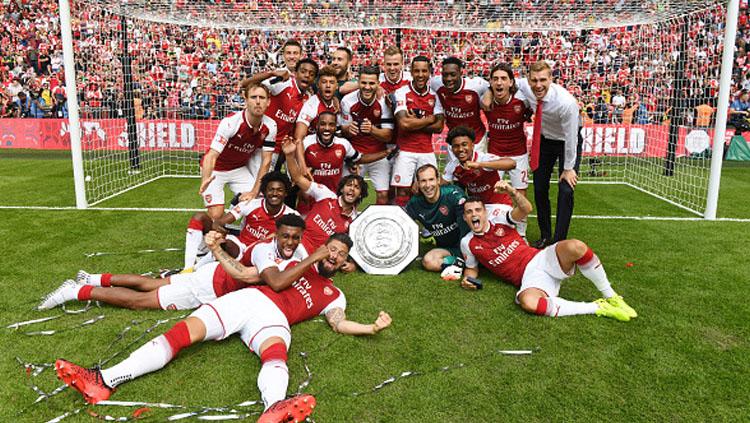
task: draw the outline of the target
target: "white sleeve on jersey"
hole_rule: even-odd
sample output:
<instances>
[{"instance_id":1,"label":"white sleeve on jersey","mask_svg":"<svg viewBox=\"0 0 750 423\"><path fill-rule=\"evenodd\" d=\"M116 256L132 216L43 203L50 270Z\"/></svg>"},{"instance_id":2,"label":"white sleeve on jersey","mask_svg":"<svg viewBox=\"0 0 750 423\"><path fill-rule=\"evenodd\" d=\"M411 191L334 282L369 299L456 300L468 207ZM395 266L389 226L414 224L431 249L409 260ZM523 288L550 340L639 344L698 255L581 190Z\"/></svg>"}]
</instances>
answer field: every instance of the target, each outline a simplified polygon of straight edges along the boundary
<instances>
[{"instance_id":1,"label":"white sleeve on jersey","mask_svg":"<svg viewBox=\"0 0 750 423\"><path fill-rule=\"evenodd\" d=\"M336 199L337 195L326 186L318 183L313 182L305 193L310 196L316 201L320 201L324 199Z\"/></svg>"},{"instance_id":2,"label":"white sleeve on jersey","mask_svg":"<svg viewBox=\"0 0 750 423\"><path fill-rule=\"evenodd\" d=\"M449 162L446 166L444 170L443 180L444 179L450 182L454 181L454 172L457 167L459 163L458 159L454 159Z\"/></svg>"},{"instance_id":3,"label":"white sleeve on jersey","mask_svg":"<svg viewBox=\"0 0 750 423\"><path fill-rule=\"evenodd\" d=\"M471 78L466 78L465 88L474 91L478 94L480 100L484 94L489 90L490 86L488 81L482 78L478 77L473 77Z\"/></svg>"},{"instance_id":4,"label":"white sleeve on jersey","mask_svg":"<svg viewBox=\"0 0 750 423\"><path fill-rule=\"evenodd\" d=\"M361 160L361 155L351 144L348 140L341 138L334 138L334 140L344 146L346 152L344 156L354 162Z\"/></svg>"},{"instance_id":5,"label":"white sleeve on jersey","mask_svg":"<svg viewBox=\"0 0 750 423\"><path fill-rule=\"evenodd\" d=\"M386 102L384 97L378 100L380 104L382 113L381 116L381 129L394 129L394 121L393 114L390 107L389 108Z\"/></svg>"},{"instance_id":6,"label":"white sleeve on jersey","mask_svg":"<svg viewBox=\"0 0 750 423\"><path fill-rule=\"evenodd\" d=\"M221 153L229 139L235 135L237 131L234 120L230 117L222 119L216 131L216 133L210 145L210 149L214 150Z\"/></svg>"},{"instance_id":7,"label":"white sleeve on jersey","mask_svg":"<svg viewBox=\"0 0 750 423\"><path fill-rule=\"evenodd\" d=\"M268 79L262 82L269 88L269 90L272 96L276 96L292 85L292 77L284 81L281 81L275 84L271 84L270 81L272 79Z\"/></svg>"},{"instance_id":8,"label":"white sleeve on jersey","mask_svg":"<svg viewBox=\"0 0 750 423\"><path fill-rule=\"evenodd\" d=\"M478 262L476 258L471 251L469 247L469 243L474 234L470 233L461 238L460 245L461 252L464 258L465 263L465 267L474 269L478 268Z\"/></svg>"},{"instance_id":9,"label":"white sleeve on jersey","mask_svg":"<svg viewBox=\"0 0 750 423\"><path fill-rule=\"evenodd\" d=\"M317 143L317 135L315 134L311 134L309 135L308 135L304 138L302 143L303 147L303 151L305 151L311 146Z\"/></svg>"},{"instance_id":10,"label":"white sleeve on jersey","mask_svg":"<svg viewBox=\"0 0 750 423\"><path fill-rule=\"evenodd\" d=\"M402 87L393 92L394 97L395 107L394 111L394 115L398 114L401 111L407 111L406 102L406 94L409 89L409 85Z\"/></svg>"},{"instance_id":11,"label":"white sleeve on jersey","mask_svg":"<svg viewBox=\"0 0 750 423\"><path fill-rule=\"evenodd\" d=\"M256 244L251 253L251 264L257 268L258 274L262 273L266 269L272 267L278 267L280 260L277 263L278 256L276 250L276 241L275 239L268 242L264 242Z\"/></svg>"},{"instance_id":12,"label":"white sleeve on jersey","mask_svg":"<svg viewBox=\"0 0 750 423\"><path fill-rule=\"evenodd\" d=\"M530 103L529 99L533 98L535 97L526 78L520 78L515 80L517 88L517 92L515 93L515 97L521 100L525 103L527 107L530 107Z\"/></svg>"},{"instance_id":13,"label":"white sleeve on jersey","mask_svg":"<svg viewBox=\"0 0 750 423\"><path fill-rule=\"evenodd\" d=\"M442 115L444 114L444 110L442 105L439 99L437 94L435 92L435 104L433 107L433 115Z\"/></svg>"},{"instance_id":14,"label":"white sleeve on jersey","mask_svg":"<svg viewBox=\"0 0 750 423\"><path fill-rule=\"evenodd\" d=\"M254 199L240 202L236 205L229 211L235 218L237 220L250 214L254 210L261 206L261 199Z\"/></svg>"},{"instance_id":15,"label":"white sleeve on jersey","mask_svg":"<svg viewBox=\"0 0 750 423\"><path fill-rule=\"evenodd\" d=\"M275 150L275 146L277 133L277 127L276 123L273 119L269 117L264 115L262 119L264 125L268 126L269 132L267 136L264 141L263 145L262 150L272 152Z\"/></svg>"},{"instance_id":16,"label":"white sleeve on jersey","mask_svg":"<svg viewBox=\"0 0 750 423\"><path fill-rule=\"evenodd\" d=\"M313 120L317 117L317 112L319 101L317 96L313 96L306 101L301 109L298 117L296 121L298 123L302 123L309 126Z\"/></svg>"},{"instance_id":17,"label":"white sleeve on jersey","mask_svg":"<svg viewBox=\"0 0 750 423\"><path fill-rule=\"evenodd\" d=\"M442 76L431 76L429 80L429 85L431 89L437 93L438 89L444 86L442 78Z\"/></svg>"},{"instance_id":18,"label":"white sleeve on jersey","mask_svg":"<svg viewBox=\"0 0 750 423\"><path fill-rule=\"evenodd\" d=\"M321 311L320 315L324 315L330 311L336 308L340 308L345 311L347 305L346 298L343 292L338 288L334 288L339 291L339 296L335 300L330 303Z\"/></svg>"},{"instance_id":19,"label":"white sleeve on jersey","mask_svg":"<svg viewBox=\"0 0 750 423\"><path fill-rule=\"evenodd\" d=\"M511 214L513 207L509 205L503 204L490 204L485 206L487 210L488 221L495 224L501 224L509 226L514 227L516 226L516 222L512 221Z\"/></svg>"},{"instance_id":20,"label":"white sleeve on jersey","mask_svg":"<svg viewBox=\"0 0 750 423\"><path fill-rule=\"evenodd\" d=\"M338 116L338 124L342 126L344 125L348 125L352 123L351 114L351 107L354 102L353 99L357 100L357 96L360 90L357 90L353 92L348 94L341 99L340 104L341 110Z\"/></svg>"}]
</instances>

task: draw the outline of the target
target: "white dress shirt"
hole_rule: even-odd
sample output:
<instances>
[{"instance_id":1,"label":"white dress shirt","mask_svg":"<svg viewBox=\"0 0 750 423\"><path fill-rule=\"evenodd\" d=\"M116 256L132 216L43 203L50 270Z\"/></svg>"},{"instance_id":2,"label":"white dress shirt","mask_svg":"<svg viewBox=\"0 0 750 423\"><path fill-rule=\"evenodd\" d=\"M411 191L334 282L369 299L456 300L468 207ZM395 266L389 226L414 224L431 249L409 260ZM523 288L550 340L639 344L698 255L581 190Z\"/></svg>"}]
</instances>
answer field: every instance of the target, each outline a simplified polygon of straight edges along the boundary
<instances>
[{"instance_id":1,"label":"white dress shirt","mask_svg":"<svg viewBox=\"0 0 750 423\"><path fill-rule=\"evenodd\" d=\"M563 169L568 170L573 169L576 161L579 125L579 108L575 97L564 88L553 82L543 100L542 113L542 135L547 139L565 141L565 151ZM531 110L536 110L537 100L526 78L516 79L517 92L516 97L524 101Z\"/></svg>"}]
</instances>

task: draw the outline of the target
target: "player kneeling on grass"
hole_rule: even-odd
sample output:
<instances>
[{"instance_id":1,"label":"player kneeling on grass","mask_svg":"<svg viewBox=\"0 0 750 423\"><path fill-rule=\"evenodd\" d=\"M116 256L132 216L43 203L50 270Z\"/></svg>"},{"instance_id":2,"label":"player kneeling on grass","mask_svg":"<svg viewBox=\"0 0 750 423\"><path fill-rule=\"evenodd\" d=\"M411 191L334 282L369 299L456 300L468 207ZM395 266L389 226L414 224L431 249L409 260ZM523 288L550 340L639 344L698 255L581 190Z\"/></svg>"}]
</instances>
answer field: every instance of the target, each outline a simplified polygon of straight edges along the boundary
<instances>
[{"instance_id":1,"label":"player kneeling on grass","mask_svg":"<svg viewBox=\"0 0 750 423\"><path fill-rule=\"evenodd\" d=\"M506 182L501 180L495 186L495 191L508 193L514 201L514 208L510 211L496 210L489 214L482 200L476 197L469 198L464 204L463 216L472 231L461 240L461 249L466 261L462 287L470 290L478 287L470 280L477 277L479 263L504 280L519 288L516 300L523 310L540 315L558 317L585 314L594 314L624 321L637 317L637 313L614 291L599 259L584 242L573 239L560 241L541 250L528 246L514 227L531 212L532 207L528 200ZM563 299L558 296L562 280L574 275L576 265L584 277L592 281L604 298L591 302L576 302Z\"/></svg>"},{"instance_id":2,"label":"player kneeling on grass","mask_svg":"<svg viewBox=\"0 0 750 423\"><path fill-rule=\"evenodd\" d=\"M264 283L278 291L290 285L294 279L288 276L282 277L278 266L286 260L304 258L309 254L300 244L305 226L304 220L299 215L287 214L276 220L276 236L269 240L256 242L245 251L239 262L222 249L223 235L215 231L208 232L204 239L217 262L206 264L193 273L179 274L157 279L133 274L89 274L83 270L79 272L75 281L69 279L45 298L38 307L39 310L46 310L66 302L94 300L120 307L135 309L193 309L225 294L252 285Z\"/></svg>"},{"instance_id":3,"label":"player kneeling on grass","mask_svg":"<svg viewBox=\"0 0 750 423\"><path fill-rule=\"evenodd\" d=\"M248 347L259 355L262 363L257 382L266 409L258 422L272 422L301 421L312 412L316 400L308 394L285 400L288 382L287 353L291 340L290 326L323 314L334 332L350 335L374 335L392 324L390 316L382 310L373 324L361 324L345 319L346 298L330 279L347 259L352 242L347 234L333 234L322 249L327 253L318 256L315 262L301 263L291 262L283 272L304 271L289 288L278 293L266 286L235 291L205 305L161 335L137 349L125 361L106 369L87 369L62 359L56 360L55 367L59 378L83 395L86 402L93 403L108 399L117 385L162 368L184 348L196 343L208 340L222 340L237 332Z\"/></svg>"}]
</instances>

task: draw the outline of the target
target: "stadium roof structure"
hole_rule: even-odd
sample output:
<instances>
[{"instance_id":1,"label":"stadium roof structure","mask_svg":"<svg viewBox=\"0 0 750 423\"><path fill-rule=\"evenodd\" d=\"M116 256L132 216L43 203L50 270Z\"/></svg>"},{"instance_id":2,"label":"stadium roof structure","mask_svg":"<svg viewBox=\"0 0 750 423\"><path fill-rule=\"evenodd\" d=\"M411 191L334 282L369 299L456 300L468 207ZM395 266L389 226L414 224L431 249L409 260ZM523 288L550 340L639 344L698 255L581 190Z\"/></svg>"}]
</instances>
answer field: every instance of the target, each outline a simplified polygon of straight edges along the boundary
<instances>
[{"instance_id":1,"label":"stadium roof structure","mask_svg":"<svg viewBox=\"0 0 750 423\"><path fill-rule=\"evenodd\" d=\"M446 1L374 0L364 1L321 0L230 1L183 0L86 0L76 3L82 6L86 4L97 5L112 13L137 19L193 26L281 31L361 30L366 29L399 28L430 30L449 30L465 32L532 32L552 30L578 30L647 24L666 21L699 11L703 11L725 4L725 0L710 1L702 0L571 0L567 1L553 0L540 1L535 4L529 1L510 0Z\"/></svg>"}]
</instances>

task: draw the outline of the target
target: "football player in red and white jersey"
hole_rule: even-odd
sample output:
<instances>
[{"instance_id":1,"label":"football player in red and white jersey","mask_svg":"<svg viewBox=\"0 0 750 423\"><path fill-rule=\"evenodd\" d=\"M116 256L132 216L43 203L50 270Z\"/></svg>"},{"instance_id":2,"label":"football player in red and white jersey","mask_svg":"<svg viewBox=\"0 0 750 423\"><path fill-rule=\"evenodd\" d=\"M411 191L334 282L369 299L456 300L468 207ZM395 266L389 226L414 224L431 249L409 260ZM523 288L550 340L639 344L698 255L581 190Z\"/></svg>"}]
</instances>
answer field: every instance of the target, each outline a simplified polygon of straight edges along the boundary
<instances>
[{"instance_id":1,"label":"football player in red and white jersey","mask_svg":"<svg viewBox=\"0 0 750 423\"><path fill-rule=\"evenodd\" d=\"M213 219L220 217L224 210L224 187L227 183L234 193L250 192L251 197L257 196L260 180L269 168L275 143L277 127L275 122L264 115L270 103L270 92L266 87L243 80L240 89L246 104L245 109L222 120L208 150L201 161L201 184L198 192L203 197L209 216ZM259 164L253 165L249 163L254 156L263 157Z\"/></svg>"},{"instance_id":2,"label":"football player in red and white jersey","mask_svg":"<svg viewBox=\"0 0 750 423\"><path fill-rule=\"evenodd\" d=\"M71 280L66 281L43 300L37 309L49 309L66 302L75 300L82 301L94 300L121 307L133 309L191 309L217 298L229 292L259 283L273 284L278 283L278 265L286 260L295 259L301 260L308 255L307 250L300 245L305 224L300 216L289 214L280 217L276 222L276 236L270 240L257 242L246 249L240 260L242 273L232 277L228 272L236 272L235 259L231 258L221 246L211 246L217 236L213 230L206 235L206 243L219 262L209 263L192 273L178 274L156 279L144 276L131 274L91 274L80 270L75 281ZM231 259L232 269L228 269L223 263Z\"/></svg>"},{"instance_id":3,"label":"football player in red and white jersey","mask_svg":"<svg viewBox=\"0 0 750 423\"><path fill-rule=\"evenodd\" d=\"M310 58L305 58L297 62L294 75L290 78L286 68L274 71L261 72L254 75L251 80L255 82L262 82L268 86L271 94L271 101L266 114L277 123L277 136L272 163L275 167L276 161L281 150L280 145L284 138L293 136L295 123L304 104L308 100L310 89L318 74L318 64ZM282 79L274 83L270 82L278 77Z\"/></svg>"},{"instance_id":4,"label":"football player in red and white jersey","mask_svg":"<svg viewBox=\"0 0 750 423\"><path fill-rule=\"evenodd\" d=\"M286 70L291 74L295 73L297 64L300 61L302 53L302 45L295 39L288 39L284 44L281 49L282 57Z\"/></svg>"},{"instance_id":5,"label":"football player in red and white jersey","mask_svg":"<svg viewBox=\"0 0 750 423\"><path fill-rule=\"evenodd\" d=\"M624 321L637 317L637 313L614 291L599 259L585 243L574 239L560 241L541 250L527 245L515 229L515 224L532 212L532 207L528 200L505 181L499 181L495 187L496 192L507 193L513 198L515 206L511 211L496 209L490 214L481 199L473 197L464 202L464 219L472 231L461 240L461 250L465 258L465 268L462 286L467 289L477 289L467 278L477 278L479 263L505 281L519 288L515 300L525 311L539 315L558 317L585 314L594 314ZM594 302L573 302L559 297L561 282L574 274L577 266L581 274L592 282L604 297Z\"/></svg>"},{"instance_id":6,"label":"football player in red and white jersey","mask_svg":"<svg viewBox=\"0 0 750 423\"><path fill-rule=\"evenodd\" d=\"M512 186L525 196L528 185L529 160L527 148L527 138L525 130L525 123L530 113L524 101L514 96L517 90L512 68L507 64L501 63L496 65L491 69L490 78L492 101L488 110L484 110L489 130L488 137L487 152L500 157L508 157L516 161L516 167L508 172Z\"/></svg>"},{"instance_id":7,"label":"football player in red and white jersey","mask_svg":"<svg viewBox=\"0 0 750 423\"><path fill-rule=\"evenodd\" d=\"M388 96L403 86L408 85L412 79L411 75L408 71L404 71L404 58L402 50L398 47L393 45L387 48L384 52L383 66L384 72L379 77L380 85L388 100Z\"/></svg>"},{"instance_id":8,"label":"football player in red and white jersey","mask_svg":"<svg viewBox=\"0 0 750 423\"><path fill-rule=\"evenodd\" d=\"M307 100L302 108L295 124L294 135L295 140L303 140L307 135L315 133L317 126L318 116L324 111L328 111L336 114L340 109L340 102L335 96L338 85L337 79L337 72L331 65L322 67L319 73L317 84L318 92ZM301 164L304 164L304 152L300 143L297 157ZM307 176L311 176L309 170L303 168Z\"/></svg>"},{"instance_id":9,"label":"football player in red and white jersey","mask_svg":"<svg viewBox=\"0 0 750 423\"><path fill-rule=\"evenodd\" d=\"M476 147L474 134L471 128L460 126L449 131L446 140L451 149L454 158L446 165L443 177L445 181L454 182L464 188L468 196L479 196L485 204L510 210L513 204L511 199L507 194L499 193L494 190L495 184L502 179L503 172L515 168L515 161L509 158L503 158L479 151ZM525 219L516 227L523 238L526 233L526 220Z\"/></svg>"},{"instance_id":10,"label":"football player in red and white jersey","mask_svg":"<svg viewBox=\"0 0 750 423\"><path fill-rule=\"evenodd\" d=\"M331 328L338 333L350 335L374 335L391 325L391 317L382 310L373 324L362 324L345 319L346 298L330 279L346 261L352 243L347 234L335 234L329 238L325 245L297 265L289 264L281 274L293 274L295 279L287 284L235 291L205 305L161 335L141 346L120 363L105 369L87 369L59 358L55 364L57 374L66 384L81 393L87 402L95 403L108 399L117 385L165 367L182 349L196 343L211 340L222 340L238 332L243 343L260 357L262 365L258 375L257 384L266 409L258 422L302 421L315 407L315 397L303 395L284 400L288 386L289 372L286 362L291 338L290 326L323 314Z\"/></svg>"},{"instance_id":11,"label":"football player in red and white jersey","mask_svg":"<svg viewBox=\"0 0 750 423\"><path fill-rule=\"evenodd\" d=\"M239 257L250 244L270 238L276 231L275 222L280 216L287 214L298 214L297 211L284 204L284 200L291 188L291 183L286 175L278 171L271 171L262 178L260 190L264 197L240 202L217 220L212 221L205 212L198 212L190 219L186 235L184 269L196 268L215 260L212 255L206 254L196 264L196 259L200 252L207 252L207 247L203 241L204 235L212 229L226 232L224 226L232 223L239 219L243 219L239 236L229 235L224 246L226 251L233 257Z\"/></svg>"},{"instance_id":12,"label":"football player in red and white jersey","mask_svg":"<svg viewBox=\"0 0 750 423\"><path fill-rule=\"evenodd\" d=\"M357 217L357 207L368 194L368 186L362 177L356 174L345 175L340 181L336 193L319 183L313 182L306 178L295 158L296 144L292 141L283 143L282 148L286 156L288 170L293 182L299 186L300 191L311 197L314 201L314 205L306 217L307 229L303 238L302 244L308 251L312 251L322 245L329 236L335 233L347 233L351 222ZM348 266L344 270L348 272L354 269Z\"/></svg>"},{"instance_id":13,"label":"football player in red and white jersey","mask_svg":"<svg viewBox=\"0 0 750 423\"><path fill-rule=\"evenodd\" d=\"M475 133L477 141L477 149L486 152L486 128L481 119L481 97L490 89L487 81L478 77L471 78L463 77L463 62L455 57L448 57L442 61L441 78L431 78L430 83L431 87L437 94L443 107L445 115L446 126L451 129L461 126L471 128Z\"/></svg>"},{"instance_id":14,"label":"football player in red and white jersey","mask_svg":"<svg viewBox=\"0 0 750 423\"><path fill-rule=\"evenodd\" d=\"M409 201L409 193L416 169L425 164L437 165L432 139L433 134L442 132L444 124L443 108L436 94L429 88L429 80L432 69L429 59L424 56L417 56L412 61L411 65L412 83L395 90L394 97L396 104L394 112L398 128L397 143L400 152L396 157L392 172L391 185L396 188L396 197L394 201L397 205L403 206Z\"/></svg>"},{"instance_id":15,"label":"football player in red and white jersey","mask_svg":"<svg viewBox=\"0 0 750 423\"><path fill-rule=\"evenodd\" d=\"M388 154L387 144L391 142L393 127L393 118L391 110L386 104L385 100L377 98L379 70L376 66L365 66L360 73L358 85L359 89L347 95L342 99L340 121L342 131L349 139L356 150L362 153L368 154L383 153ZM372 180L377 194L376 204L387 204L391 165L385 157L371 163L360 165L360 175L368 174Z\"/></svg>"}]
</instances>

